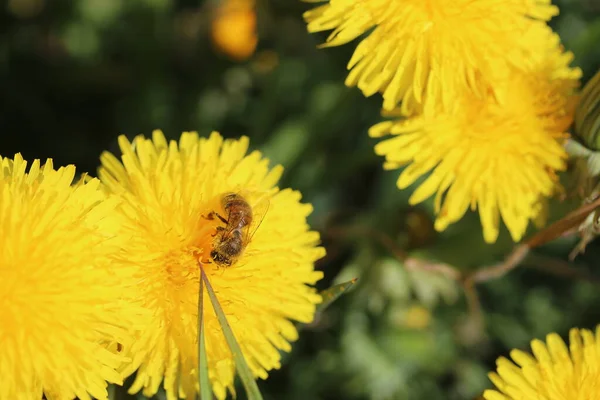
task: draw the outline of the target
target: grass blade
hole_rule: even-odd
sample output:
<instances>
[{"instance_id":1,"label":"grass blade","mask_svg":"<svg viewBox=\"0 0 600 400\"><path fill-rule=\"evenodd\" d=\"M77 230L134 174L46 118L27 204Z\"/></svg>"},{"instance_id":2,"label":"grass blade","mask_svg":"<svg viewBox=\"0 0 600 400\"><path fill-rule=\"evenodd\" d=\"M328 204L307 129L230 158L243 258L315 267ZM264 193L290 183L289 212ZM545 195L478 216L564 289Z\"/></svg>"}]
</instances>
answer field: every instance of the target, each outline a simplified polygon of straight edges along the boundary
<instances>
[{"instance_id":1,"label":"grass blade","mask_svg":"<svg viewBox=\"0 0 600 400\"><path fill-rule=\"evenodd\" d=\"M322 312L338 298L343 294L349 290L357 282L357 278L355 278L350 281L338 284L330 287L330 288L323 290L320 294L322 297L322 302L317 305L316 311L317 313Z\"/></svg>"},{"instance_id":2,"label":"grass blade","mask_svg":"<svg viewBox=\"0 0 600 400\"><path fill-rule=\"evenodd\" d=\"M257 384L251 371L247 364L237 340L235 338L230 326L217 298L207 277L202 268L201 270L202 279L206 286L208 294L220 324L222 330L229 347L233 355L236 368L247 394L248 400L262 400L262 396L258 388Z\"/></svg>"},{"instance_id":3,"label":"grass blade","mask_svg":"<svg viewBox=\"0 0 600 400\"><path fill-rule=\"evenodd\" d=\"M203 279L201 276L199 280L198 317L198 366L200 394L200 400L212 400L212 394L211 385L209 380L207 356L206 351L205 342L203 312L204 306L203 302L204 296L204 290Z\"/></svg>"}]
</instances>

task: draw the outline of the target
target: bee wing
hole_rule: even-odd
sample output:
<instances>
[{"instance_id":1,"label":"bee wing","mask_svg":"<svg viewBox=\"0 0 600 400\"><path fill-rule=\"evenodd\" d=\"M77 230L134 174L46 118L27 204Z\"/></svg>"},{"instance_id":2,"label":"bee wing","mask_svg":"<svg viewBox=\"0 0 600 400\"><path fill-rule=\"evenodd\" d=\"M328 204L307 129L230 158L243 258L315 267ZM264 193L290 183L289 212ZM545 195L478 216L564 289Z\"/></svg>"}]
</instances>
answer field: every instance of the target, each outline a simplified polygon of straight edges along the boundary
<instances>
[{"instance_id":1,"label":"bee wing","mask_svg":"<svg viewBox=\"0 0 600 400\"><path fill-rule=\"evenodd\" d=\"M253 214L252 223L248 227L246 231L246 244L250 241L260 226L269 208L270 204L269 198L266 196L262 196L255 202L251 205Z\"/></svg>"}]
</instances>

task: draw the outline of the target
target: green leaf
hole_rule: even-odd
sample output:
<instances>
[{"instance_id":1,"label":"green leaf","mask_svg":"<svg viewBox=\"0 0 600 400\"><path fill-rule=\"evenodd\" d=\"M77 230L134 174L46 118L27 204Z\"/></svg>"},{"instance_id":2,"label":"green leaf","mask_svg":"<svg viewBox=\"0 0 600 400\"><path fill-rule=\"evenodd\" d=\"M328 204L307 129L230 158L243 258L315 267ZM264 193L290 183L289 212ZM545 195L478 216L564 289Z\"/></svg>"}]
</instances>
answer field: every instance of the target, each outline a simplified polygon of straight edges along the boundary
<instances>
[{"instance_id":1,"label":"green leaf","mask_svg":"<svg viewBox=\"0 0 600 400\"><path fill-rule=\"evenodd\" d=\"M115 400L116 397L115 392L115 385L112 385L112 384L107 387L108 397L109 400Z\"/></svg>"},{"instance_id":2,"label":"green leaf","mask_svg":"<svg viewBox=\"0 0 600 400\"><path fill-rule=\"evenodd\" d=\"M247 394L248 400L262 400L262 396L259 390L253 375L244 357L240 347L233 333L225 315L209 281L203 269L200 267L202 279L206 285L207 291L220 324L222 330L229 347L233 355L236 368Z\"/></svg>"},{"instance_id":3,"label":"green leaf","mask_svg":"<svg viewBox=\"0 0 600 400\"><path fill-rule=\"evenodd\" d=\"M198 316L198 366L199 376L200 400L212 400L212 394L208 371L208 364L205 343L203 312L203 295L204 289L203 280L201 277L199 281Z\"/></svg>"},{"instance_id":4,"label":"green leaf","mask_svg":"<svg viewBox=\"0 0 600 400\"><path fill-rule=\"evenodd\" d=\"M339 297L351 288L359 279L355 278L350 281L335 285L321 292L320 294L323 300L318 306L317 304L316 312L321 312L325 309Z\"/></svg>"}]
</instances>

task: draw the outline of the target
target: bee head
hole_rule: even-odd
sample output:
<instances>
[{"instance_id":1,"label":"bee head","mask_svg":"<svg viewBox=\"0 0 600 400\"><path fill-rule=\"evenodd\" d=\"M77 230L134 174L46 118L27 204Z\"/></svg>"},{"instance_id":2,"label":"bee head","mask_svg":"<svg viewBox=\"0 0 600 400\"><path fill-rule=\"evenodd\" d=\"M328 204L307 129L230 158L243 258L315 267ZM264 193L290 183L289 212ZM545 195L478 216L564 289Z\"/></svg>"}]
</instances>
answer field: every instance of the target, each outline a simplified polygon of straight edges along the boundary
<instances>
[{"instance_id":1,"label":"bee head","mask_svg":"<svg viewBox=\"0 0 600 400\"><path fill-rule=\"evenodd\" d=\"M231 266L232 262L232 260L228 257L227 257L215 250L212 250L210 254L211 257L215 263L220 265L227 266Z\"/></svg>"}]
</instances>

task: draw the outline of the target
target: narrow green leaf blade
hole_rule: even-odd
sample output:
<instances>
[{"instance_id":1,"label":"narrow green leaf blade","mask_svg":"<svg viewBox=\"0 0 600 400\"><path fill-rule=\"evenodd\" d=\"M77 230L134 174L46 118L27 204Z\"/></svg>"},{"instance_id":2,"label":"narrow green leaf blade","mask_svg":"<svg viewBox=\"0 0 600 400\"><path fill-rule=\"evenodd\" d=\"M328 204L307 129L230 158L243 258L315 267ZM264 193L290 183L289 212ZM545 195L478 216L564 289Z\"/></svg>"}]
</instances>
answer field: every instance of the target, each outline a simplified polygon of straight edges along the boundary
<instances>
[{"instance_id":1,"label":"narrow green leaf blade","mask_svg":"<svg viewBox=\"0 0 600 400\"><path fill-rule=\"evenodd\" d=\"M236 368L247 394L248 400L261 400L263 399L256 382L250 369L246 362L240 347L233 333L225 315L207 277L202 268L201 269L202 279L206 286L208 294L229 347L233 355Z\"/></svg>"},{"instance_id":2,"label":"narrow green leaf blade","mask_svg":"<svg viewBox=\"0 0 600 400\"><path fill-rule=\"evenodd\" d=\"M323 290L320 294L323 300L320 304L317 305L316 312L321 312L334 302L338 298L352 287L354 286L358 279L356 277L350 281L338 284L330 287L330 288Z\"/></svg>"},{"instance_id":3,"label":"narrow green leaf blade","mask_svg":"<svg viewBox=\"0 0 600 400\"><path fill-rule=\"evenodd\" d=\"M107 388L108 395L108 399L110 400L114 400L116 399L115 390L115 385L110 384Z\"/></svg>"},{"instance_id":4,"label":"narrow green leaf blade","mask_svg":"<svg viewBox=\"0 0 600 400\"><path fill-rule=\"evenodd\" d=\"M212 400L212 393L210 381L209 382L207 355L205 345L204 324L203 315L204 303L203 305L204 291L203 279L201 277L199 281L198 318L198 363L200 396L200 400Z\"/></svg>"}]
</instances>

